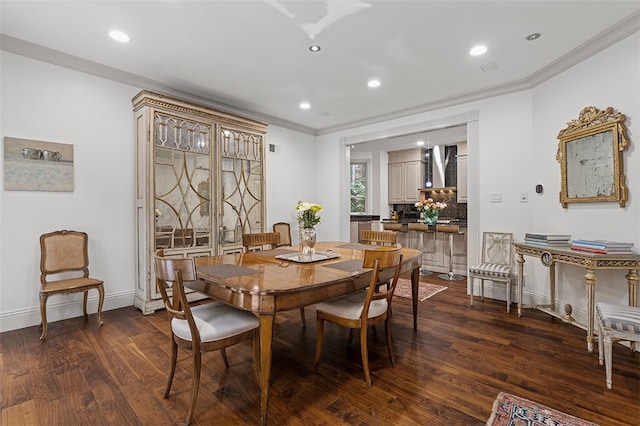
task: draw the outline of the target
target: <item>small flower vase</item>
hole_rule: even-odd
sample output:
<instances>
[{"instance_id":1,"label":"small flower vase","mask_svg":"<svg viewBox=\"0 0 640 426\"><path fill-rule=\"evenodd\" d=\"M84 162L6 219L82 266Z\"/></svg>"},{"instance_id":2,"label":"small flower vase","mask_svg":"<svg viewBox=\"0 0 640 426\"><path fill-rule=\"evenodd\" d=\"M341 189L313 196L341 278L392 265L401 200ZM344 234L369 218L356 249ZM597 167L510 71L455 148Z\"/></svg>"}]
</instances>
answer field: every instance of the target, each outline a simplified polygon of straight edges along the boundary
<instances>
[{"instance_id":1,"label":"small flower vase","mask_svg":"<svg viewBox=\"0 0 640 426\"><path fill-rule=\"evenodd\" d=\"M430 225L435 225L437 222L439 214L439 210L436 210L432 211L424 211L423 213L423 217L425 224Z\"/></svg>"},{"instance_id":2,"label":"small flower vase","mask_svg":"<svg viewBox=\"0 0 640 426\"><path fill-rule=\"evenodd\" d=\"M301 240L302 248L302 252L304 256L310 259L312 258L315 252L316 236L316 232L314 228L303 228L302 231Z\"/></svg>"}]
</instances>

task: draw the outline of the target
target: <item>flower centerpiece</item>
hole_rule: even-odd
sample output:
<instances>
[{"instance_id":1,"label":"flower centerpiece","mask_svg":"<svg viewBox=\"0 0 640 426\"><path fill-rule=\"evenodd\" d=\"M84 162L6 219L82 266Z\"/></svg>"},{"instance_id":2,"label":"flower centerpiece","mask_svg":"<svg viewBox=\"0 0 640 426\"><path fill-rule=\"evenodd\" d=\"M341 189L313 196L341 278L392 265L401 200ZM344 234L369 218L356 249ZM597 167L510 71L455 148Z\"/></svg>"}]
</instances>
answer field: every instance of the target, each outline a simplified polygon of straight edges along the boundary
<instances>
[{"instance_id":1,"label":"flower centerpiece","mask_svg":"<svg viewBox=\"0 0 640 426\"><path fill-rule=\"evenodd\" d=\"M316 234L314 226L321 222L319 214L322 210L322 206L318 204L299 201L296 207L298 224L301 230L300 239L303 255L312 258L315 251Z\"/></svg>"},{"instance_id":2,"label":"flower centerpiece","mask_svg":"<svg viewBox=\"0 0 640 426\"><path fill-rule=\"evenodd\" d=\"M434 201L431 197L420 201L415 204L415 207L422 213L424 222L430 225L434 225L438 218L439 214L441 210L447 207L447 203L438 201Z\"/></svg>"}]
</instances>

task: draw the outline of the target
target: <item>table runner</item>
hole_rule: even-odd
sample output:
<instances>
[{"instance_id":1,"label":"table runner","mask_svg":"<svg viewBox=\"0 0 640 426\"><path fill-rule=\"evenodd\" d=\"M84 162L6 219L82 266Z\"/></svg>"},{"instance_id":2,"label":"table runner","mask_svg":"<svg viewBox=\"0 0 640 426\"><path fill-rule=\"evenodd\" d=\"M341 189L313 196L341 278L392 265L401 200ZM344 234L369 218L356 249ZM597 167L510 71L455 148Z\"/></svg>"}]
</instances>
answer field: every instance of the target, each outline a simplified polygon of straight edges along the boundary
<instances>
[{"instance_id":1,"label":"table runner","mask_svg":"<svg viewBox=\"0 0 640 426\"><path fill-rule=\"evenodd\" d=\"M363 261L360 259L353 259L329 264L323 265L324 266L349 272L357 272L362 270Z\"/></svg>"},{"instance_id":2,"label":"table runner","mask_svg":"<svg viewBox=\"0 0 640 426\"><path fill-rule=\"evenodd\" d=\"M273 256L274 257L280 255L292 253L296 253L296 250L290 249L280 248L276 248L278 249L252 251L251 254L253 255L265 257Z\"/></svg>"},{"instance_id":3,"label":"table runner","mask_svg":"<svg viewBox=\"0 0 640 426\"><path fill-rule=\"evenodd\" d=\"M248 268L232 264L219 264L221 265L204 266L198 267L197 271L205 274L214 276L220 278L229 278L239 276L249 275L254 274L261 273L261 271Z\"/></svg>"},{"instance_id":4,"label":"table runner","mask_svg":"<svg viewBox=\"0 0 640 426\"><path fill-rule=\"evenodd\" d=\"M351 244L346 244L338 246L338 248L350 249L365 250L369 249L373 250L380 246L371 245L356 243L349 243Z\"/></svg>"}]
</instances>

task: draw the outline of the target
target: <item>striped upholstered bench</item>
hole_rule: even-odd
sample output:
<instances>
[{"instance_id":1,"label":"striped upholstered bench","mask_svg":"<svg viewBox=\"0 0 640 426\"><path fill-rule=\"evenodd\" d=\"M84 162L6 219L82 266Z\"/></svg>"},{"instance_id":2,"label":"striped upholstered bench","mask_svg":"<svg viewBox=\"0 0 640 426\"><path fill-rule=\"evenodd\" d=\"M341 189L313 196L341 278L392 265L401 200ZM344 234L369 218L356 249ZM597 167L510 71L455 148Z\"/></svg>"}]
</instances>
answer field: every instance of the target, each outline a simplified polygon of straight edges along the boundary
<instances>
[{"instance_id":1,"label":"striped upholstered bench","mask_svg":"<svg viewBox=\"0 0 640 426\"><path fill-rule=\"evenodd\" d=\"M606 384L610 390L612 386L612 343L619 340L630 341L632 350L635 350L635 342L640 342L640 307L636 307L607 303L599 302L596 307L600 332L598 340L599 356L599 361L602 366L603 358L606 372Z\"/></svg>"}]
</instances>

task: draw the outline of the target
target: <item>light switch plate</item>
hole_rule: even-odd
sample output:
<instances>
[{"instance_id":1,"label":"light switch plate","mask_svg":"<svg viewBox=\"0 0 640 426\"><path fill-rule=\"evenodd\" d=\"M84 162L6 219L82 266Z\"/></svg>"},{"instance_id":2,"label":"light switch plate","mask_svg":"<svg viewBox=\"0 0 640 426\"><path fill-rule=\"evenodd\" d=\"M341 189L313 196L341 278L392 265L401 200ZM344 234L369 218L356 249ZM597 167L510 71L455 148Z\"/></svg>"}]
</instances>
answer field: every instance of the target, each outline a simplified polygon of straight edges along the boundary
<instances>
[{"instance_id":1,"label":"light switch plate","mask_svg":"<svg viewBox=\"0 0 640 426\"><path fill-rule=\"evenodd\" d=\"M490 195L490 199L491 203L501 203L502 201L502 193L491 193Z\"/></svg>"},{"instance_id":2,"label":"light switch plate","mask_svg":"<svg viewBox=\"0 0 640 426\"><path fill-rule=\"evenodd\" d=\"M521 203L525 203L528 202L528 193L526 192L522 192L520 197L520 201Z\"/></svg>"}]
</instances>

